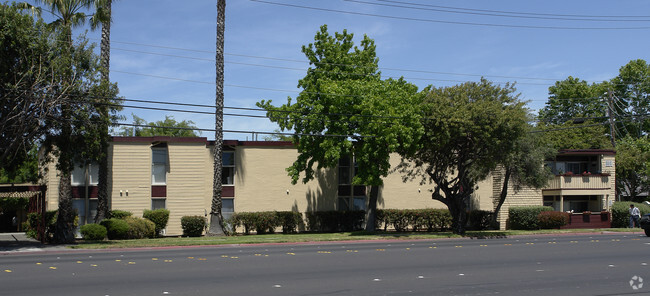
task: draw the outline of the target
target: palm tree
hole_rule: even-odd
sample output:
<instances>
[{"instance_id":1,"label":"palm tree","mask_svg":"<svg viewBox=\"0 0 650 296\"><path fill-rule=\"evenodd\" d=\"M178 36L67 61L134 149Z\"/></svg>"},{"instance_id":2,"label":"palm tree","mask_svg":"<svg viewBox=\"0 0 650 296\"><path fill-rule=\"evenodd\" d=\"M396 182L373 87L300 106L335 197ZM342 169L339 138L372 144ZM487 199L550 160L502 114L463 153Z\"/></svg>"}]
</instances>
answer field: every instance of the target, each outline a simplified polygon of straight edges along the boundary
<instances>
[{"instance_id":1,"label":"palm tree","mask_svg":"<svg viewBox=\"0 0 650 296\"><path fill-rule=\"evenodd\" d=\"M61 107L61 112L63 119L61 123L61 131L56 143L57 148L59 152L58 167L60 172L59 195L59 208L54 237L55 242L60 243L69 243L74 242L74 223L75 215L72 207L71 176L71 172L74 166L73 154L74 150L71 142L72 128L71 123L68 121L71 117L71 112L69 104L63 103ZM93 6L93 0L35 0L36 3L46 6L49 12L53 14L57 19L50 24L55 30L60 30L63 53L70 63L72 60L72 29L83 25L88 17L85 12ZM71 83L72 77L72 65L67 70L67 74L63 76L68 78L67 83Z\"/></svg>"},{"instance_id":2,"label":"palm tree","mask_svg":"<svg viewBox=\"0 0 650 296\"><path fill-rule=\"evenodd\" d=\"M100 144L102 152L99 158L98 185L98 194L97 213L94 219L95 223L99 223L108 216L108 188L107 184L108 180L108 154L109 138L108 121L110 120L107 106L102 107L102 116L103 120L101 129ZM102 28L100 51L102 83L106 84L110 83L109 75L110 71L110 27L112 20L111 10L112 0L95 0L96 13L91 19L91 25L94 30L100 23Z\"/></svg>"},{"instance_id":3,"label":"palm tree","mask_svg":"<svg viewBox=\"0 0 650 296\"><path fill-rule=\"evenodd\" d=\"M210 225L207 235L224 235L222 209L222 173L223 133L223 117L224 95L223 87L224 83L224 51L225 13L226 0L217 0L217 19L216 62L216 97L215 104L216 108L215 117L215 138L213 159L214 163L213 186L213 193L210 216Z\"/></svg>"}]
</instances>

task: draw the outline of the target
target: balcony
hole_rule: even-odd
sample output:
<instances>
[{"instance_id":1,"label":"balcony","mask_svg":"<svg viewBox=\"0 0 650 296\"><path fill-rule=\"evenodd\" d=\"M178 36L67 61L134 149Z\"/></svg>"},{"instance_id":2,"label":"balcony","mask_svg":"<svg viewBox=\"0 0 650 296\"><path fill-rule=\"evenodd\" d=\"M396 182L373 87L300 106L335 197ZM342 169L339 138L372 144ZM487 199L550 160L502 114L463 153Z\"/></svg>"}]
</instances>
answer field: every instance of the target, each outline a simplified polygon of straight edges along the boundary
<instances>
[{"instance_id":1,"label":"balcony","mask_svg":"<svg viewBox=\"0 0 650 296\"><path fill-rule=\"evenodd\" d=\"M553 179L549 183L544 189L545 193L548 191L554 191L571 190L580 191L603 190L611 190L611 179L613 177L608 174L600 174L578 175L570 175L566 174L564 175L558 175Z\"/></svg>"}]
</instances>

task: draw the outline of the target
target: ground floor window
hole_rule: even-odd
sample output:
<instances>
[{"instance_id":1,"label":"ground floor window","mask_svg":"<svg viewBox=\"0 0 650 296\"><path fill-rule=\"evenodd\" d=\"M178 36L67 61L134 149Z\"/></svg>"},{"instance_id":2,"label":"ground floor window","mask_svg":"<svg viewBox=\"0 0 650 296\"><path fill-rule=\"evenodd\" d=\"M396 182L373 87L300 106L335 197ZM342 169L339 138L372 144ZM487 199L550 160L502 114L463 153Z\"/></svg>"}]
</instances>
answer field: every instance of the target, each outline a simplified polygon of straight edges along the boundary
<instances>
[{"instance_id":1,"label":"ground floor window","mask_svg":"<svg viewBox=\"0 0 650 296\"><path fill-rule=\"evenodd\" d=\"M366 196L361 196L345 197L339 196L338 201L338 210L341 211L357 210L361 210L365 211L366 207Z\"/></svg>"},{"instance_id":2,"label":"ground floor window","mask_svg":"<svg viewBox=\"0 0 650 296\"><path fill-rule=\"evenodd\" d=\"M154 210L161 209L165 209L166 207L166 198L152 198L151 209Z\"/></svg>"},{"instance_id":3,"label":"ground floor window","mask_svg":"<svg viewBox=\"0 0 650 296\"><path fill-rule=\"evenodd\" d=\"M77 215L79 219L79 226L91 223L94 223L94 219L97 213L97 198L86 199L82 198L73 198L72 204L73 208ZM89 203L86 206L86 201Z\"/></svg>"},{"instance_id":4,"label":"ground floor window","mask_svg":"<svg viewBox=\"0 0 650 296\"><path fill-rule=\"evenodd\" d=\"M231 218L234 212L234 199L232 198L222 198L222 215L225 221Z\"/></svg>"},{"instance_id":5,"label":"ground floor window","mask_svg":"<svg viewBox=\"0 0 650 296\"><path fill-rule=\"evenodd\" d=\"M577 213L581 213L586 211L597 212L601 211L601 201L602 197L597 195L572 195L568 196L544 196L543 205L553 207L557 211L561 211Z\"/></svg>"}]
</instances>

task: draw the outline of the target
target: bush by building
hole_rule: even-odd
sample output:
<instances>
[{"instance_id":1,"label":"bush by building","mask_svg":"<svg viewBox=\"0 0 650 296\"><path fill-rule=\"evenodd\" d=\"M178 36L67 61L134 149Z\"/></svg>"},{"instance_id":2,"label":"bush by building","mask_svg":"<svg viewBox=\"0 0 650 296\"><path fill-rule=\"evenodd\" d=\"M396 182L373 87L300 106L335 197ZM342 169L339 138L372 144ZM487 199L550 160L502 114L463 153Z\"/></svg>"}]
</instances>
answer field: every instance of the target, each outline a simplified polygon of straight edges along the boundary
<instances>
[{"instance_id":1,"label":"bush by building","mask_svg":"<svg viewBox=\"0 0 650 296\"><path fill-rule=\"evenodd\" d=\"M130 239L155 238L156 234L156 225L151 221L147 219L136 217L127 217L123 220L128 224L127 238Z\"/></svg>"},{"instance_id":2,"label":"bush by building","mask_svg":"<svg viewBox=\"0 0 650 296\"><path fill-rule=\"evenodd\" d=\"M633 204L640 210L641 216L650 213L650 206L642 203L637 203L626 201L622 201L620 202L614 202L611 208L612 214L612 228L624 228L629 227L629 209L631 204Z\"/></svg>"},{"instance_id":3,"label":"bush by building","mask_svg":"<svg viewBox=\"0 0 650 296\"><path fill-rule=\"evenodd\" d=\"M183 232L183 236L198 237L202 235L204 230L206 227L206 219L202 216L183 216L181 219L181 225Z\"/></svg>"},{"instance_id":4,"label":"bush by building","mask_svg":"<svg viewBox=\"0 0 650 296\"><path fill-rule=\"evenodd\" d=\"M38 240L38 230L43 221L40 213L29 213L27 216L27 220L23 226L24 229L27 236ZM45 241L50 242L52 241L56 225L57 215L58 212L55 210L53 211L47 211L45 215L45 224L44 229Z\"/></svg>"},{"instance_id":5,"label":"bush by building","mask_svg":"<svg viewBox=\"0 0 650 296\"><path fill-rule=\"evenodd\" d=\"M567 225L569 223L570 215L571 214L563 212L555 211L542 211L538 216L538 222L539 228L544 229L558 229L563 226Z\"/></svg>"},{"instance_id":6,"label":"bush by building","mask_svg":"<svg viewBox=\"0 0 650 296\"><path fill-rule=\"evenodd\" d=\"M107 235L108 239L114 240L119 239L127 239L129 234L128 235L129 229L129 225L124 219L112 218L108 218L110 219L105 219L99 224L103 226L107 229Z\"/></svg>"},{"instance_id":7,"label":"bush by building","mask_svg":"<svg viewBox=\"0 0 650 296\"><path fill-rule=\"evenodd\" d=\"M121 210L111 210L110 212L109 210L108 218L124 219L124 218L132 216L132 213L127 211Z\"/></svg>"},{"instance_id":8,"label":"bush by building","mask_svg":"<svg viewBox=\"0 0 650 296\"><path fill-rule=\"evenodd\" d=\"M161 235L162 230L165 229L168 223L170 211L166 209L146 210L146 208L143 212L143 218L147 219L151 221L155 224L155 232L157 236Z\"/></svg>"},{"instance_id":9,"label":"bush by building","mask_svg":"<svg viewBox=\"0 0 650 296\"><path fill-rule=\"evenodd\" d=\"M540 229L538 216L542 212L555 210L551 207L545 206L527 206L525 207L510 207L508 214L508 218L509 228L515 230L533 230Z\"/></svg>"},{"instance_id":10,"label":"bush by building","mask_svg":"<svg viewBox=\"0 0 650 296\"><path fill-rule=\"evenodd\" d=\"M319 211L315 212L306 212L307 225L308 231L321 232L331 232L354 231L361 230L365 219L365 211Z\"/></svg>"},{"instance_id":11,"label":"bush by building","mask_svg":"<svg viewBox=\"0 0 650 296\"><path fill-rule=\"evenodd\" d=\"M84 240L103 240L107 235L107 228L101 225L92 223L90 224L82 225L80 228L81 235Z\"/></svg>"}]
</instances>

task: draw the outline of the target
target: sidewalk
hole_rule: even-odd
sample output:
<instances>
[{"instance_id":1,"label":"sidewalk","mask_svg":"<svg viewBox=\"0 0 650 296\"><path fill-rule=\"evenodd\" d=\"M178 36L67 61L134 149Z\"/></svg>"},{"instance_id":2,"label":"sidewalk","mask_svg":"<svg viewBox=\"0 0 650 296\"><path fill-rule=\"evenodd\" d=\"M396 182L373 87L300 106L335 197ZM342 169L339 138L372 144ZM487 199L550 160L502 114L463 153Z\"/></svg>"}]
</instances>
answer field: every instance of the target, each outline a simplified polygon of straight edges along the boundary
<instances>
[{"instance_id":1,"label":"sidewalk","mask_svg":"<svg viewBox=\"0 0 650 296\"><path fill-rule=\"evenodd\" d=\"M16 233L0 233L0 256L3 253L26 252L36 252L48 250L63 250L67 248L63 245L46 245L42 244L37 240L28 237L22 232L18 232Z\"/></svg>"}]
</instances>

